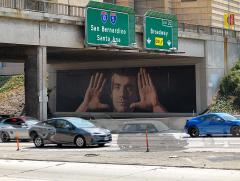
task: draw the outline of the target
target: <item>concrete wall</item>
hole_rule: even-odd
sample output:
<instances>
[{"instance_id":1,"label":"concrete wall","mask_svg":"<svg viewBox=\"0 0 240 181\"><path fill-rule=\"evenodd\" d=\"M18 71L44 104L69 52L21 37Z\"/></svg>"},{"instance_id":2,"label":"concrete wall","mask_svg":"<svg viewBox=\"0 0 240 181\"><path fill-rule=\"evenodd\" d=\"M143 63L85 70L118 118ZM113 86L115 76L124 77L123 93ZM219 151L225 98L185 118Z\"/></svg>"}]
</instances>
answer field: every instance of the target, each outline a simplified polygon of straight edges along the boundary
<instances>
[{"instance_id":1,"label":"concrete wall","mask_svg":"<svg viewBox=\"0 0 240 181\"><path fill-rule=\"evenodd\" d=\"M206 74L207 80L206 78L207 96L207 105L210 105L217 92L218 91L220 82L222 78L228 71L230 69L234 66L236 62L240 59L239 44L237 44L236 40L227 40L227 50L224 51L224 39L225 38L219 37L212 40L207 40L205 43L206 64ZM227 58L227 60L224 60L225 55ZM224 62L227 61L227 63Z\"/></svg>"},{"instance_id":2,"label":"concrete wall","mask_svg":"<svg viewBox=\"0 0 240 181\"><path fill-rule=\"evenodd\" d=\"M66 24L52 23L33 21L19 19L1 18L0 16L0 30L1 28L0 41L2 43L14 44L35 45L43 45L57 47L79 48L83 48L83 29L78 26L74 26Z\"/></svg>"},{"instance_id":3,"label":"concrete wall","mask_svg":"<svg viewBox=\"0 0 240 181\"><path fill-rule=\"evenodd\" d=\"M23 74L24 72L24 64L22 63L4 63L4 65L2 68L0 65L0 75L10 75Z\"/></svg>"},{"instance_id":4,"label":"concrete wall","mask_svg":"<svg viewBox=\"0 0 240 181\"><path fill-rule=\"evenodd\" d=\"M240 46L239 42L236 42L238 41L232 39L228 39L228 51L227 55L228 55L227 65L227 69L230 70L235 64L237 60L240 60Z\"/></svg>"},{"instance_id":5,"label":"concrete wall","mask_svg":"<svg viewBox=\"0 0 240 181\"><path fill-rule=\"evenodd\" d=\"M220 83L221 78L224 76L224 43L222 38L219 39L206 41L205 45L206 57L206 74L207 80L206 78L207 96L207 105L210 105L212 102L212 100L216 94L218 88Z\"/></svg>"},{"instance_id":6,"label":"concrete wall","mask_svg":"<svg viewBox=\"0 0 240 181\"><path fill-rule=\"evenodd\" d=\"M167 117L165 118L146 118L128 119L92 119L91 122L92 122L98 126L105 128L110 129L112 133L118 133L120 129L121 129L125 122L138 121L142 121L146 122L151 121L158 121L162 122L167 125L170 129L179 130L183 131L187 119L191 118L189 117Z\"/></svg>"},{"instance_id":7,"label":"concrete wall","mask_svg":"<svg viewBox=\"0 0 240 181\"><path fill-rule=\"evenodd\" d=\"M178 51L183 53L184 56L191 56L200 57L204 57L205 53L204 46L205 48L204 42L205 41L200 39L196 40L198 39L184 38L180 38L179 41L179 47Z\"/></svg>"}]
</instances>

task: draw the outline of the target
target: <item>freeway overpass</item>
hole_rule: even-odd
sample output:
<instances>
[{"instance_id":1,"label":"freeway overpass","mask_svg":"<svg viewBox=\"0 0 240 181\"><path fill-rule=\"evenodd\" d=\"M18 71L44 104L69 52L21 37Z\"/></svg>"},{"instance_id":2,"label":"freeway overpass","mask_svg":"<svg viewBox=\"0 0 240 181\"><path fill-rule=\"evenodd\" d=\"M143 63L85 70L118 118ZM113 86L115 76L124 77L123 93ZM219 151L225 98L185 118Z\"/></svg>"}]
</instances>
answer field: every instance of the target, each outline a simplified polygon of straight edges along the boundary
<instances>
[{"instance_id":1,"label":"freeway overpass","mask_svg":"<svg viewBox=\"0 0 240 181\"><path fill-rule=\"evenodd\" d=\"M189 77L193 77L192 89L194 89L193 109L187 113L194 112L199 113L206 109L211 102L218 88L219 82L223 76L233 65L238 60L240 56L239 46L240 32L226 30L219 28L198 26L198 25L179 24L179 52L185 52L180 54L166 54L161 52L149 51L144 50L143 45L143 38L142 16L136 16L136 38L137 48L129 49L121 49L114 47L90 47L85 44L85 8L44 2L35 7L31 4L26 4L24 0L8 1L4 1L0 0L0 62L9 62L24 63L25 67L25 90L26 114L37 117L42 120L46 119L47 115L47 105L48 101L52 112L63 112L62 107L58 105L59 99L59 91L58 87L59 77L57 73L67 71L80 71L91 69L108 69L132 67L175 67L181 74L181 67L190 66L190 72ZM51 89L51 95L48 100L47 93L47 89ZM177 112L172 111L173 114Z\"/></svg>"}]
</instances>

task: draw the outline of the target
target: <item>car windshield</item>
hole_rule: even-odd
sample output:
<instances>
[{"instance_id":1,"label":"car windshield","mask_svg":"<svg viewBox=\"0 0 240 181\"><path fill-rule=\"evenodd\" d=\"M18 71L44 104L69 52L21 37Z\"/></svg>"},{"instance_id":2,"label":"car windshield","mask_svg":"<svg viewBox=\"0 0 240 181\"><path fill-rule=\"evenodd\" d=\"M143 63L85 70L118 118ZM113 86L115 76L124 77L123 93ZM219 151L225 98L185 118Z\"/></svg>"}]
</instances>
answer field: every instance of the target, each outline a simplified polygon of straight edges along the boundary
<instances>
[{"instance_id":1,"label":"car windshield","mask_svg":"<svg viewBox=\"0 0 240 181\"><path fill-rule=\"evenodd\" d=\"M33 125L39 123L39 121L37 120L27 120L26 123L28 125Z\"/></svg>"},{"instance_id":2,"label":"car windshield","mask_svg":"<svg viewBox=\"0 0 240 181\"><path fill-rule=\"evenodd\" d=\"M221 116L224 120L232 121L237 119L237 118L231 115L225 114Z\"/></svg>"},{"instance_id":3,"label":"car windshield","mask_svg":"<svg viewBox=\"0 0 240 181\"><path fill-rule=\"evenodd\" d=\"M88 128L95 127L95 125L88 121L81 118L76 118L70 117L72 118L66 118L66 120L67 120L73 124L75 126L79 128Z\"/></svg>"}]
</instances>

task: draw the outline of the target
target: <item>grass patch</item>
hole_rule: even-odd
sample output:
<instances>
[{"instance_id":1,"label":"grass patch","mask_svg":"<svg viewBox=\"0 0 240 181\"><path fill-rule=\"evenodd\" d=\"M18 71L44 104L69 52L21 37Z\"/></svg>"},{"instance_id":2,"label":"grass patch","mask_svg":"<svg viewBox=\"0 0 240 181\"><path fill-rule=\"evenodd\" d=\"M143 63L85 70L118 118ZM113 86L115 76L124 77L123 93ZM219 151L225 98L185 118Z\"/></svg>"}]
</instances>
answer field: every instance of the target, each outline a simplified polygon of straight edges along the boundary
<instances>
[{"instance_id":1,"label":"grass patch","mask_svg":"<svg viewBox=\"0 0 240 181\"><path fill-rule=\"evenodd\" d=\"M3 93L19 87L20 86L24 86L24 75L20 74L22 75L6 76L0 76L0 93Z\"/></svg>"},{"instance_id":2,"label":"grass patch","mask_svg":"<svg viewBox=\"0 0 240 181\"><path fill-rule=\"evenodd\" d=\"M215 103L210 106L209 108L209 112L226 112L232 114L240 114L240 105L236 104L235 101L236 98L234 97L223 97L221 96L217 98Z\"/></svg>"}]
</instances>

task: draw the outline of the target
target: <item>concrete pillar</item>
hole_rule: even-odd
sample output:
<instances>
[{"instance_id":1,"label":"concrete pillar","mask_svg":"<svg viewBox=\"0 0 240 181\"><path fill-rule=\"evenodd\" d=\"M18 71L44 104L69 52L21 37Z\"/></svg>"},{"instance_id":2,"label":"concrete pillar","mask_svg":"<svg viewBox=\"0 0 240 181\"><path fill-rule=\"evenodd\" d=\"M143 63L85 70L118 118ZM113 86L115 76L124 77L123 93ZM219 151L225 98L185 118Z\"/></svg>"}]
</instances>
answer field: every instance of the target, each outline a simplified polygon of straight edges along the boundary
<instances>
[{"instance_id":1,"label":"concrete pillar","mask_svg":"<svg viewBox=\"0 0 240 181\"><path fill-rule=\"evenodd\" d=\"M32 48L28 51L27 50L28 57L26 61L25 62L25 111L27 116L32 116L37 118L42 121L47 119L47 104L48 100L47 95L47 68L46 64L47 60L46 47L44 47L38 46L40 47Z\"/></svg>"},{"instance_id":2,"label":"concrete pillar","mask_svg":"<svg viewBox=\"0 0 240 181\"><path fill-rule=\"evenodd\" d=\"M199 114L206 110L208 105L207 106L207 101L206 78L206 62L204 59L203 61L195 65L195 69L196 83L196 111L195 113Z\"/></svg>"},{"instance_id":3,"label":"concrete pillar","mask_svg":"<svg viewBox=\"0 0 240 181\"><path fill-rule=\"evenodd\" d=\"M48 65L48 85L49 93L48 100L49 98L48 102L49 108L51 112L52 113L56 112L56 76L57 78L56 74L56 70L54 66L52 65Z\"/></svg>"}]
</instances>

